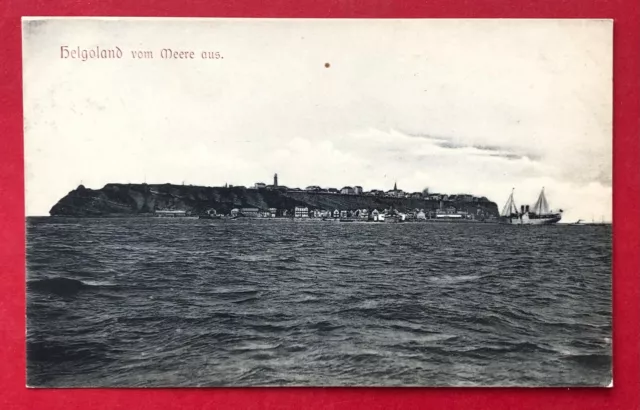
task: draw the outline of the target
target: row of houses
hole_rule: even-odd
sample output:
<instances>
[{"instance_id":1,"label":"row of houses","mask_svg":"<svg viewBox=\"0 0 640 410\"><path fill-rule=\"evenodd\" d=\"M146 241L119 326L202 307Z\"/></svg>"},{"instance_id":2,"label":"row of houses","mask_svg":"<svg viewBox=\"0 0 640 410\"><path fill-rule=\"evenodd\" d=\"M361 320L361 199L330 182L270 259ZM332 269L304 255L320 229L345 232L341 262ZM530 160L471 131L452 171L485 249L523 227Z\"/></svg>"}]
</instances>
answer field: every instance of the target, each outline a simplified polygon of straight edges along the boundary
<instances>
[{"instance_id":1,"label":"row of houses","mask_svg":"<svg viewBox=\"0 0 640 410\"><path fill-rule=\"evenodd\" d=\"M323 210L310 210L305 207L297 207L294 212L294 218L326 218L341 219L345 218L366 220L370 219L375 220L384 220L384 218L397 217L403 220L439 219L443 218L452 219L479 219L487 216L479 208L475 214L450 207L443 210L433 210L417 209L405 212L401 212L386 209L380 211L376 209L369 211L368 209L352 210L335 210L331 211Z\"/></svg>"},{"instance_id":2,"label":"row of houses","mask_svg":"<svg viewBox=\"0 0 640 410\"><path fill-rule=\"evenodd\" d=\"M234 217L242 216L247 217L263 217L267 218L280 217L313 218L337 218L368 217L371 215L380 213L391 214L396 214L401 212L393 209L387 209L379 211L376 209L370 210L365 208L361 209L343 210L336 209L332 210L320 209L312 209L300 206L296 207L292 210L272 208L264 209L249 207L235 208L231 210L229 216ZM441 203L440 208L428 210L415 208L414 210L404 212L417 214L421 212L426 214L441 215L450 215L454 214L466 216L470 213L451 205L446 207ZM217 214L214 209L210 209L207 213L213 216ZM483 209L478 208L475 215L479 215L484 213Z\"/></svg>"},{"instance_id":3,"label":"row of houses","mask_svg":"<svg viewBox=\"0 0 640 410\"><path fill-rule=\"evenodd\" d=\"M403 190L397 189L386 191L374 189L370 191L363 191L361 186L351 187L347 186L339 190L334 188L322 189L315 186L305 188L306 192L323 193L349 195L360 195L380 197L423 199L433 201L449 201L473 203L490 202L486 197L478 197L468 194L458 194L454 195L440 194L436 193L432 194L420 192L404 192ZM292 192L297 190L288 190Z\"/></svg>"},{"instance_id":4,"label":"row of houses","mask_svg":"<svg viewBox=\"0 0 640 410\"><path fill-rule=\"evenodd\" d=\"M258 208L248 207L243 208L235 208L230 211L230 216L233 217L240 217L238 216L257 218L273 218L278 216L278 210L275 208L270 208L263 210Z\"/></svg>"},{"instance_id":5,"label":"row of houses","mask_svg":"<svg viewBox=\"0 0 640 410\"><path fill-rule=\"evenodd\" d=\"M424 192L406 192L399 188L395 182L393 189L387 191L375 189L365 191L362 186L345 186L340 189L331 187L326 188L316 185L312 185L308 186L304 189L298 188L289 188L278 183L278 175L274 173L273 184L267 184L263 182L257 182L250 189L280 190L290 192L304 192L330 194L351 195L360 195L382 197L423 199L433 201L450 201L474 203L489 202L486 197L476 197L470 194L459 194L453 195L434 193L429 193L427 188ZM241 185L236 188L246 188Z\"/></svg>"},{"instance_id":6,"label":"row of houses","mask_svg":"<svg viewBox=\"0 0 640 410\"><path fill-rule=\"evenodd\" d=\"M477 209L475 214L469 213L468 211L458 210L454 207L448 207L444 209L430 210L420 209L416 209L404 212L400 212L392 209L378 210L359 209L351 210L332 210L310 209L307 207L296 207L293 214L293 218L335 218L372 219L377 220L379 215L392 216L400 216L404 219L429 219L447 217L473 219L486 216L482 209Z\"/></svg>"},{"instance_id":7,"label":"row of houses","mask_svg":"<svg viewBox=\"0 0 640 410\"><path fill-rule=\"evenodd\" d=\"M392 189L387 191L375 189L365 191L362 186L345 186L340 189L336 188L326 188L316 185L310 185L303 189L299 188L291 188L277 184L277 175L274 181L274 184L269 185L261 182L255 183L251 189L281 190L289 192L304 192L324 194L349 195L360 195L391 198L403 198L422 199L432 201L450 201L472 203L490 202L486 197L477 197L470 194L458 194L452 195L436 193L429 193L428 191L420 192L406 192L398 188L396 183ZM245 187L236 186L240 188Z\"/></svg>"},{"instance_id":8,"label":"row of houses","mask_svg":"<svg viewBox=\"0 0 640 410\"><path fill-rule=\"evenodd\" d=\"M276 188L283 189L289 192L304 192L324 194L349 195L359 195L392 198L404 198L421 199L433 201L452 201L473 203L488 202L487 197L477 197L470 194L461 194L451 195L435 193L432 194L423 192L406 192L396 187L388 191L373 189L369 191L365 191L361 186L345 186L340 189L334 188L323 188L319 186L313 185L304 189L296 188L289 188L281 186ZM276 189L274 186L270 186L258 183L255 187L257 189Z\"/></svg>"}]
</instances>

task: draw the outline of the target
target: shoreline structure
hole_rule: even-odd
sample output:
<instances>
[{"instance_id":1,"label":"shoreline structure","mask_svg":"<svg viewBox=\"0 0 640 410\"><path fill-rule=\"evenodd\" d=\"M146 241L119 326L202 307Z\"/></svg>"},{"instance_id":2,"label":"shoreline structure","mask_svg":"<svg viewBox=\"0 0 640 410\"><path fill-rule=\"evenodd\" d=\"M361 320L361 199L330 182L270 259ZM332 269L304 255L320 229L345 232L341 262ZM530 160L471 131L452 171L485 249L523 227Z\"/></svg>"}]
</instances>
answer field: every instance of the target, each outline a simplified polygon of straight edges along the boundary
<instances>
[{"instance_id":1,"label":"shoreline structure","mask_svg":"<svg viewBox=\"0 0 640 410\"><path fill-rule=\"evenodd\" d=\"M226 185L221 187L163 184L124 184L110 183L99 189L90 189L80 185L58 201L49 212L51 216L92 217L135 216L184 217L212 219L248 217L252 218L337 219L345 222L358 221L373 221L380 222L390 219L400 222L414 220L441 220L467 222L497 222L499 217L498 206L485 197L478 197L468 194L458 194L454 195L424 192L405 193L395 185L393 189L388 191L375 190L365 191L359 186L346 186L341 189L310 186L303 189L278 185L277 173L271 186L258 182L252 187Z\"/></svg>"}]
</instances>

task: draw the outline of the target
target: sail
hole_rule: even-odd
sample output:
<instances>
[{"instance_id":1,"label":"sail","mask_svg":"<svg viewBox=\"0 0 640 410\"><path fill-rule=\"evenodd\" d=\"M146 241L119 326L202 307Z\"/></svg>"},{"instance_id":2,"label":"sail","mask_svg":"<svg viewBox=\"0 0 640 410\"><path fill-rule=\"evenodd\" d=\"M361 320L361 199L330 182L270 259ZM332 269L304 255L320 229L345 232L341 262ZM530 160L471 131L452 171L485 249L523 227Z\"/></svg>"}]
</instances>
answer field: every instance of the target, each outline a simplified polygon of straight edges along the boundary
<instances>
[{"instance_id":1,"label":"sail","mask_svg":"<svg viewBox=\"0 0 640 410\"><path fill-rule=\"evenodd\" d=\"M532 211L538 215L548 214L550 211L548 203L544 193L544 188L543 188L534 206Z\"/></svg>"},{"instance_id":2,"label":"sail","mask_svg":"<svg viewBox=\"0 0 640 410\"><path fill-rule=\"evenodd\" d=\"M509 197L507 202L504 207L501 213L501 216L509 216L513 214L517 214L518 210L513 197L513 190Z\"/></svg>"}]
</instances>

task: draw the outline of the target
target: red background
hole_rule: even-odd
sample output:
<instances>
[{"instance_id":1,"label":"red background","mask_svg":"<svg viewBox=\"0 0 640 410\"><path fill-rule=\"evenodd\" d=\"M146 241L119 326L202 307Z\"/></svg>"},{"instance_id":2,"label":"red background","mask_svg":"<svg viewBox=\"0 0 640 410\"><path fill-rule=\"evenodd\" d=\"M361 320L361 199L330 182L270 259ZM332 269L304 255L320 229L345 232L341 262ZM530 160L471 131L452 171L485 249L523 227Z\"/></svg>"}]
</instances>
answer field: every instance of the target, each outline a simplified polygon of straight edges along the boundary
<instances>
[{"instance_id":1,"label":"red background","mask_svg":"<svg viewBox=\"0 0 640 410\"><path fill-rule=\"evenodd\" d=\"M218 4L205 0L49 0L4 0L0 5L0 53L0 198L4 198L0 209L0 409L139 409L166 408L189 409L227 408L234 409L393 409L398 408L585 409L637 409L640 386L639 297L640 166L638 159L640 152L640 2L636 0L431 0L414 4L401 4L392 0L326 1L313 0L233 1ZM21 16L67 16L259 17L394 18L614 18L614 179L613 318L614 324L614 388L608 389L375 388L274 388L140 389L26 390L25 383L24 219L21 54Z\"/></svg>"}]
</instances>

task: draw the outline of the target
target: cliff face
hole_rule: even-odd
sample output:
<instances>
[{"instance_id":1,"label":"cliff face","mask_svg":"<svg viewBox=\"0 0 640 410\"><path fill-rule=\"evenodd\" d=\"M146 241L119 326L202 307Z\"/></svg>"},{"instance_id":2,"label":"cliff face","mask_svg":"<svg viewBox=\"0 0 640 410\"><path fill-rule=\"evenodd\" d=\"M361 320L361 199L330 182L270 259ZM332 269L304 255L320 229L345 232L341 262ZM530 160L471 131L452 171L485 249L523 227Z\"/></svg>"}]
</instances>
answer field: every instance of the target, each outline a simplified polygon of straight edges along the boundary
<instances>
[{"instance_id":1,"label":"cliff face","mask_svg":"<svg viewBox=\"0 0 640 410\"><path fill-rule=\"evenodd\" d=\"M96 190L88 189L81 185L69 193L55 204L50 211L51 216L96 216L149 214L158 209L176 209L201 214L212 208L218 212L228 214L233 208L250 207L263 209L272 208L293 210L295 206L306 206L312 209L341 210L364 209L386 209L392 207L399 210L421 209L434 210L440 208L440 202L420 199L375 197L360 195L342 195L310 192L258 189L248 189L241 187L207 187L164 184L160 185L136 184L107 184L102 189ZM474 215L499 216L496 204L492 202L456 202L446 201L443 206L453 206L459 211L466 211Z\"/></svg>"}]
</instances>

